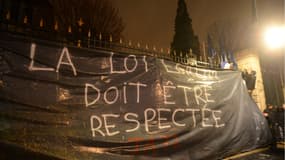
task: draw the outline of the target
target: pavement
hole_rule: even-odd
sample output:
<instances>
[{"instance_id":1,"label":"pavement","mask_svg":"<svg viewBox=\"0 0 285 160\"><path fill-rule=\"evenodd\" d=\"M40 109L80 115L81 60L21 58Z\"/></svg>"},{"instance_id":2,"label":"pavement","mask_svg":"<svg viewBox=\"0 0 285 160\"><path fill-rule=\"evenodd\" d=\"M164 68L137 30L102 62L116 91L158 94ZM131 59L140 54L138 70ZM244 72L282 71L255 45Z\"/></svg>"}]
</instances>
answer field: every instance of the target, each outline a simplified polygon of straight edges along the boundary
<instances>
[{"instance_id":1,"label":"pavement","mask_svg":"<svg viewBox=\"0 0 285 160\"><path fill-rule=\"evenodd\" d=\"M285 143L283 141L282 143L278 143L274 149L270 147L260 148L250 151L231 156L231 157L224 158L223 160L284 160ZM0 160L12 160L10 159L17 160L30 159L33 157L32 159L35 160L60 160L60 159L53 157L52 157L38 153L36 153L24 150L15 146L10 146L8 147L0 143Z\"/></svg>"},{"instance_id":2,"label":"pavement","mask_svg":"<svg viewBox=\"0 0 285 160\"><path fill-rule=\"evenodd\" d=\"M285 149L284 146L284 142L279 142L281 143L277 143L276 147L272 148L273 147L268 147L256 149L251 151L238 154L224 159L225 160L284 160L284 153Z\"/></svg>"}]
</instances>

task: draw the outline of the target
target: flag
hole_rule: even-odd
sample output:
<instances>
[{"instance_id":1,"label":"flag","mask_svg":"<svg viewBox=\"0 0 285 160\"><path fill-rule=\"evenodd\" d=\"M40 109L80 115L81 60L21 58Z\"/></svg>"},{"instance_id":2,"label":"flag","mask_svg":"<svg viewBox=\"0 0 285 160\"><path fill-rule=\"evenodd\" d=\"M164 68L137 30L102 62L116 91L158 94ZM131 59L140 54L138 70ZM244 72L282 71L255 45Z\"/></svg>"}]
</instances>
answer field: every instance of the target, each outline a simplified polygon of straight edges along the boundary
<instances>
[{"instance_id":1,"label":"flag","mask_svg":"<svg viewBox=\"0 0 285 160\"><path fill-rule=\"evenodd\" d=\"M220 64L221 64L221 68L225 68L225 67L228 62L227 55L226 51L224 47L224 38L222 35L219 40L219 44L220 52L221 59Z\"/></svg>"},{"instance_id":2,"label":"flag","mask_svg":"<svg viewBox=\"0 0 285 160\"><path fill-rule=\"evenodd\" d=\"M227 63L225 60L225 58L223 54L219 57L221 57L220 62L221 69L222 68L224 68L226 63Z\"/></svg>"},{"instance_id":3,"label":"flag","mask_svg":"<svg viewBox=\"0 0 285 160\"><path fill-rule=\"evenodd\" d=\"M234 57L234 55L233 51L228 51L230 52L229 56L230 54L230 60L233 64L233 69L235 69L235 71L238 67L238 66Z\"/></svg>"},{"instance_id":4,"label":"flag","mask_svg":"<svg viewBox=\"0 0 285 160\"><path fill-rule=\"evenodd\" d=\"M222 53L224 57L224 60L227 64L229 62L227 56L227 52L226 51L222 51L224 52Z\"/></svg>"},{"instance_id":5,"label":"flag","mask_svg":"<svg viewBox=\"0 0 285 160\"><path fill-rule=\"evenodd\" d=\"M208 34L207 38L208 48L208 56L212 58L216 55L216 52L214 48L213 47L212 40L209 34Z\"/></svg>"}]
</instances>

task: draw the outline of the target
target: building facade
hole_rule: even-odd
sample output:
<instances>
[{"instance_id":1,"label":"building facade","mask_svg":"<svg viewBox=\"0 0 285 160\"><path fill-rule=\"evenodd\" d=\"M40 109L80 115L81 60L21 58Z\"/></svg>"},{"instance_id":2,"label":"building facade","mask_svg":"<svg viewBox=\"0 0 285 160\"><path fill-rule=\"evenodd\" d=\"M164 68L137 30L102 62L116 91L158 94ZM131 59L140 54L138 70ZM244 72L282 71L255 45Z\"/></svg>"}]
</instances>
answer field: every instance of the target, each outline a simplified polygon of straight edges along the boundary
<instances>
[{"instance_id":1,"label":"building facade","mask_svg":"<svg viewBox=\"0 0 285 160\"><path fill-rule=\"evenodd\" d=\"M246 71L250 73L253 71L255 72L256 79L255 84L255 89L252 90L251 96L258 106L261 111L263 111L266 107L266 101L265 96L264 85L262 76L262 72L259 58L258 51L254 49L244 49L246 50L242 50L236 53L236 60L238 64L239 70L243 71L244 72Z\"/></svg>"}]
</instances>

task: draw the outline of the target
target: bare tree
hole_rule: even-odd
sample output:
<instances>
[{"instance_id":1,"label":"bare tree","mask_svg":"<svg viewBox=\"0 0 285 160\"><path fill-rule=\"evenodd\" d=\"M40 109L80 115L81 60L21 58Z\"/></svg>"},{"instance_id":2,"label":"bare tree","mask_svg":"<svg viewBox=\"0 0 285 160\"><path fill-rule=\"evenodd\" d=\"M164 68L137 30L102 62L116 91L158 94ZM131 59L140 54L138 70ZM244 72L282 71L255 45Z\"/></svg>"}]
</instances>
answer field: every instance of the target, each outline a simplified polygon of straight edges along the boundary
<instances>
[{"instance_id":1,"label":"bare tree","mask_svg":"<svg viewBox=\"0 0 285 160\"><path fill-rule=\"evenodd\" d=\"M58 22L59 30L63 31L64 30L78 31L79 28L81 32L83 32L86 37L89 31L94 37L94 33L98 34L102 32L102 39L109 39L111 34L113 41L117 41L120 39L122 32L124 28L123 22L121 17L119 17L118 10L114 8L109 0L53 0L49 0L54 13L56 21Z\"/></svg>"},{"instance_id":2,"label":"bare tree","mask_svg":"<svg viewBox=\"0 0 285 160\"><path fill-rule=\"evenodd\" d=\"M227 51L231 51L233 52L246 48L250 43L251 25L250 21L246 22L248 21L237 19L228 19L226 20L217 21L210 26L208 30L208 33L212 40L213 45L212 43L214 49L219 53L223 50Z\"/></svg>"}]
</instances>

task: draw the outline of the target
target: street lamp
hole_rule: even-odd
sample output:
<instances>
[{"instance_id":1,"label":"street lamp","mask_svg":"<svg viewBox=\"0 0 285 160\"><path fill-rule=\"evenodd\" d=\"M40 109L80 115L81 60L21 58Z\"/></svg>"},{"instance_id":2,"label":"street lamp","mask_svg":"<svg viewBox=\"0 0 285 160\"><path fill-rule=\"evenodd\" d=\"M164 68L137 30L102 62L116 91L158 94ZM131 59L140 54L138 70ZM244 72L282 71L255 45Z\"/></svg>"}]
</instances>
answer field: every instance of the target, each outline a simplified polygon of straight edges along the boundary
<instances>
[{"instance_id":1,"label":"street lamp","mask_svg":"<svg viewBox=\"0 0 285 160\"><path fill-rule=\"evenodd\" d=\"M280 63L283 65L279 67L281 67L281 71L282 73L283 71L283 76L281 72L281 76L279 77L281 78L281 82L283 93L283 104L285 101L285 89L284 78L285 80L284 74L284 70L285 54L285 25L283 26L279 26L271 27L266 30L265 29L264 35L264 39L266 44L268 48L273 50L277 50L281 49L281 58L283 55L283 61ZM285 2L284 5L285 7Z\"/></svg>"},{"instance_id":2,"label":"street lamp","mask_svg":"<svg viewBox=\"0 0 285 160\"><path fill-rule=\"evenodd\" d=\"M271 49L279 49L285 47L285 26L273 26L275 27L270 27L265 30L264 35L264 39L267 46L268 47Z\"/></svg>"}]
</instances>

